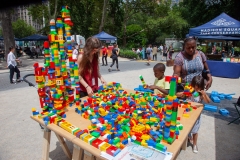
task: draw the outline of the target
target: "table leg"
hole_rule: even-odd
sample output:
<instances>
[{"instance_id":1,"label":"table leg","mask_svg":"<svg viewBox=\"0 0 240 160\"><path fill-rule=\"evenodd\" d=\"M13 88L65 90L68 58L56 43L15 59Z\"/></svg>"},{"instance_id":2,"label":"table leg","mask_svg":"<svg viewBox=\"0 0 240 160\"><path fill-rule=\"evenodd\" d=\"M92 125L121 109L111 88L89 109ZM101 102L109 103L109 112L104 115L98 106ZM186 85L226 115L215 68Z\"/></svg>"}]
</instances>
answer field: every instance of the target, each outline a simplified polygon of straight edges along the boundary
<instances>
[{"instance_id":1,"label":"table leg","mask_svg":"<svg viewBox=\"0 0 240 160\"><path fill-rule=\"evenodd\" d=\"M55 133L57 138L58 138L58 139L63 150L66 156L70 159L72 159L72 156L66 144L64 139L62 139L64 138Z\"/></svg>"},{"instance_id":2,"label":"table leg","mask_svg":"<svg viewBox=\"0 0 240 160\"><path fill-rule=\"evenodd\" d=\"M83 160L95 160L95 158L91 153L86 151L85 149L84 151L84 155Z\"/></svg>"},{"instance_id":3,"label":"table leg","mask_svg":"<svg viewBox=\"0 0 240 160\"><path fill-rule=\"evenodd\" d=\"M74 144L74 146L72 160L82 160L83 154L83 149L82 149L78 146Z\"/></svg>"},{"instance_id":4,"label":"table leg","mask_svg":"<svg viewBox=\"0 0 240 160\"><path fill-rule=\"evenodd\" d=\"M188 138L187 136L186 139L185 139L181 148L183 149L181 150L186 150L187 146Z\"/></svg>"},{"instance_id":5,"label":"table leg","mask_svg":"<svg viewBox=\"0 0 240 160\"><path fill-rule=\"evenodd\" d=\"M51 130L49 130L45 125L44 127L44 131L43 140L44 138L43 142L43 146L42 159L45 160L49 160L49 154L50 144Z\"/></svg>"}]
</instances>

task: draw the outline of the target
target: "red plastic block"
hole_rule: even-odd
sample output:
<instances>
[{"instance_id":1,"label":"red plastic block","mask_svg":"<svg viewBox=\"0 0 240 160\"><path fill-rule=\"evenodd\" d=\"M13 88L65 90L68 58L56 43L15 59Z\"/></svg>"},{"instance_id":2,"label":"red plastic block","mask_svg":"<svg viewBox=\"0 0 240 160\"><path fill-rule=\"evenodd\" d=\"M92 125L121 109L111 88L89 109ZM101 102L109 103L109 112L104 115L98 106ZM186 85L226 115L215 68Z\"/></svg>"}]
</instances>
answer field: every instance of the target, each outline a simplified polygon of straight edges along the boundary
<instances>
[{"instance_id":1,"label":"red plastic block","mask_svg":"<svg viewBox=\"0 0 240 160\"><path fill-rule=\"evenodd\" d=\"M103 141L99 139L95 139L92 143L92 146L96 147L94 148L99 148L99 146Z\"/></svg>"},{"instance_id":2,"label":"red plastic block","mask_svg":"<svg viewBox=\"0 0 240 160\"><path fill-rule=\"evenodd\" d=\"M111 146L107 148L106 151L109 155L114 156L114 153L118 148L114 146Z\"/></svg>"}]
</instances>

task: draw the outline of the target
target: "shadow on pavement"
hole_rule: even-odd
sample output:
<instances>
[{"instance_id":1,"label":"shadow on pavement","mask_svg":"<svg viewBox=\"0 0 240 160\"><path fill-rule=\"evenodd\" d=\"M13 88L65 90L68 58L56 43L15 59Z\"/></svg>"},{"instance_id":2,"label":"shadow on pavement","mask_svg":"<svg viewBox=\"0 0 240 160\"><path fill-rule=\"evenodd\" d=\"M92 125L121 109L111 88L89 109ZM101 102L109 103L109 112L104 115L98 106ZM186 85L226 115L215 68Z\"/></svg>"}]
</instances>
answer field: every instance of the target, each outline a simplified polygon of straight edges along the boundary
<instances>
[{"instance_id":1,"label":"shadow on pavement","mask_svg":"<svg viewBox=\"0 0 240 160\"><path fill-rule=\"evenodd\" d=\"M63 151L63 150L59 142L57 140L56 145L56 147L54 151L53 149L50 153L49 151L49 158L53 160L69 160L69 159L65 154ZM65 141L69 150L71 153L72 155L73 147L73 143L69 142L70 141ZM52 145L54 145L53 143Z\"/></svg>"}]
</instances>

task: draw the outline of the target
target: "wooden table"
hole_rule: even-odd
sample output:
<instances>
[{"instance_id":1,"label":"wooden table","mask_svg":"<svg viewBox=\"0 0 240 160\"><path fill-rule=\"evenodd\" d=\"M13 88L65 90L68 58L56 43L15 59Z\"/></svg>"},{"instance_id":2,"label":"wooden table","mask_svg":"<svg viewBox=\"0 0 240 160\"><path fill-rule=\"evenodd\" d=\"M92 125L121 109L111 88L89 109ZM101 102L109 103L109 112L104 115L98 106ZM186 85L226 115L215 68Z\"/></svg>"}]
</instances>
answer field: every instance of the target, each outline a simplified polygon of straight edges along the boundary
<instances>
[{"instance_id":1,"label":"wooden table","mask_svg":"<svg viewBox=\"0 0 240 160\"><path fill-rule=\"evenodd\" d=\"M43 145L42 159L44 160L48 160L49 158L50 139L51 135L51 131L53 131L56 135L59 141L64 152L69 159L76 160L80 160L84 159L85 160L98 160L105 159L100 156L101 151L71 134L60 127L54 124L50 124L46 126L45 126L43 121L37 117L35 117L31 116L32 119L41 124L44 126ZM176 159L181 149L185 150L187 145L187 143L188 135L196 121L200 115L203 109L203 105L198 103L193 103L194 106L195 104L198 108L189 113L191 117L187 118L182 117L182 116L184 109L179 107L178 112L178 117L181 117L180 122L183 126L183 130L181 130L178 139L173 142L174 143L170 145L168 144L163 144L167 146L167 150L172 153L173 153L173 155L172 159ZM80 128L81 129L85 129L91 124L89 120L85 119L75 112L75 107L69 107L66 112L67 115L66 120L72 124ZM74 146L73 153L72 155L71 152L70 152L63 138L67 139L67 140L72 142ZM87 98L85 97L84 96L83 100Z\"/></svg>"}]
</instances>

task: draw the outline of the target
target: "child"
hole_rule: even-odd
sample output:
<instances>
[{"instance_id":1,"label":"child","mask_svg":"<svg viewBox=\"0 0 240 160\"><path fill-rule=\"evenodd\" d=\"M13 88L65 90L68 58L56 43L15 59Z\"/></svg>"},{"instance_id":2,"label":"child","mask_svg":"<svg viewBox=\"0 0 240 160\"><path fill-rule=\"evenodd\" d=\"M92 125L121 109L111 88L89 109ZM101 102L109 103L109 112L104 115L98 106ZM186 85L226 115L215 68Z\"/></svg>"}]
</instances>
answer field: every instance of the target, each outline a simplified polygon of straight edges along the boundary
<instances>
[{"instance_id":1,"label":"child","mask_svg":"<svg viewBox=\"0 0 240 160\"><path fill-rule=\"evenodd\" d=\"M168 94L169 86L165 85L165 78L164 74L165 70L165 65L163 63L159 63L157 64L153 67L154 75L156 78L154 82L154 85L151 85L147 87L150 89L154 89L154 94L159 94L166 95Z\"/></svg>"},{"instance_id":2,"label":"child","mask_svg":"<svg viewBox=\"0 0 240 160\"><path fill-rule=\"evenodd\" d=\"M195 92L192 96L187 99L193 102L202 103L203 100L205 103L209 103L210 101L210 99L204 90L204 78L201 76L194 76L191 82L191 86L194 88ZM188 137L189 140L191 144L192 142L193 148L193 152L196 153L198 152L197 141L198 135L198 131L200 127L200 120L201 115L200 115L191 131L191 132ZM181 95L182 91L180 94L178 93L177 95Z\"/></svg>"}]
</instances>

